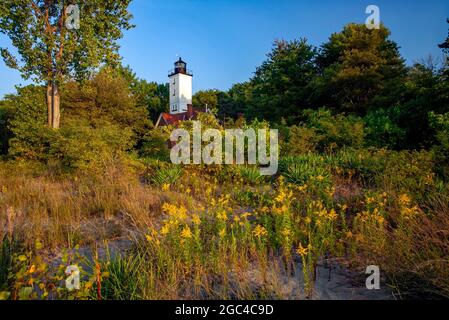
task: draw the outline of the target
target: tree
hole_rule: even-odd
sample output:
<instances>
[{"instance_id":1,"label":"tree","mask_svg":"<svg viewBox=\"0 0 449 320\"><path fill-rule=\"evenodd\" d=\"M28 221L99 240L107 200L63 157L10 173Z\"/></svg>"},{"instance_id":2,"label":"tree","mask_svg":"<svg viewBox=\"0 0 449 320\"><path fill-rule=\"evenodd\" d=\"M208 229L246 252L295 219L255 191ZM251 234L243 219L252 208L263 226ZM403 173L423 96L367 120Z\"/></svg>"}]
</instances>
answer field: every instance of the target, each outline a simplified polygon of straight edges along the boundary
<instances>
[{"instance_id":1,"label":"tree","mask_svg":"<svg viewBox=\"0 0 449 320\"><path fill-rule=\"evenodd\" d=\"M449 79L449 34L448 32L448 36L445 42L439 45L439 46L446 54L446 60L445 73L448 79ZM447 23L449 23L449 19L447 19Z\"/></svg>"},{"instance_id":2,"label":"tree","mask_svg":"<svg viewBox=\"0 0 449 320\"><path fill-rule=\"evenodd\" d=\"M253 86L251 82L247 81L248 82L234 84L227 93L229 97L229 101L224 100L221 103L219 98L219 112L225 116L230 118L237 119L242 115L248 115L248 109L252 99Z\"/></svg>"},{"instance_id":3,"label":"tree","mask_svg":"<svg viewBox=\"0 0 449 320\"><path fill-rule=\"evenodd\" d=\"M169 83L160 84L153 82L149 82L143 79L138 78L129 66L124 67L120 64L117 68L118 73L125 79L135 99L138 106L145 106L148 110L150 119L155 122L161 113L169 111Z\"/></svg>"},{"instance_id":4,"label":"tree","mask_svg":"<svg viewBox=\"0 0 449 320\"><path fill-rule=\"evenodd\" d=\"M17 157L31 159L41 159L48 151L49 131L51 130L45 126L46 120L45 109L46 111L45 90L43 86L30 85L23 87L17 87L17 94L11 94L6 96L3 102L3 110L8 110L8 117L4 119L7 131L9 131L6 143L8 147L8 154Z\"/></svg>"},{"instance_id":5,"label":"tree","mask_svg":"<svg viewBox=\"0 0 449 320\"><path fill-rule=\"evenodd\" d=\"M122 37L122 30L132 28L130 22L131 16L127 9L131 0L94 0L86 1L79 5L73 0L2 0L0 4L0 31L10 38L13 46L17 49L19 57L15 57L8 49L2 47L0 52L7 66L19 70L25 79L31 78L37 82L46 84L47 92L48 126L54 128L58 128L60 124L60 96L58 88L63 81L71 78L82 79L86 78L90 71L105 63L113 65L119 60L117 40ZM76 22L78 12L81 20L79 29Z\"/></svg>"},{"instance_id":6,"label":"tree","mask_svg":"<svg viewBox=\"0 0 449 320\"><path fill-rule=\"evenodd\" d=\"M71 121L80 119L88 123L91 127L96 128L102 127L106 122L115 125L124 130L129 130L132 132L133 144L140 142L143 137L151 127L151 122L148 117L147 105L137 104L136 99L132 94L127 82L117 71L110 68L104 68L89 80L81 84L73 81L66 84L62 87L61 104L65 111L66 115L62 122L64 125Z\"/></svg>"},{"instance_id":7,"label":"tree","mask_svg":"<svg viewBox=\"0 0 449 320\"><path fill-rule=\"evenodd\" d=\"M295 122L303 110L309 108L309 98L310 94L309 85L316 75L316 70L314 62L316 51L314 47L308 44L305 39L291 41L279 40L275 42L272 51L267 55L268 59L256 70L255 75L251 81L253 87L251 103L249 114L266 119L279 122L282 118L286 118L290 122Z\"/></svg>"},{"instance_id":8,"label":"tree","mask_svg":"<svg viewBox=\"0 0 449 320\"><path fill-rule=\"evenodd\" d=\"M214 89L210 89L212 90L205 90L199 91L193 96L192 101L193 106L201 110L206 110L206 108L209 110L216 111L218 106L218 96L220 92L221 91Z\"/></svg>"},{"instance_id":9,"label":"tree","mask_svg":"<svg viewBox=\"0 0 449 320\"><path fill-rule=\"evenodd\" d=\"M317 58L317 63L321 76L315 84L315 89L319 94L319 104L334 108L339 112L344 111L354 112L361 115L365 114L370 107L385 107L394 103L396 98L400 96L402 81L406 71L404 61L400 55L398 45L389 39L390 31L382 25L379 29L370 30L363 24L348 24L341 32L332 34L329 41L321 46L320 53Z\"/></svg>"}]
</instances>

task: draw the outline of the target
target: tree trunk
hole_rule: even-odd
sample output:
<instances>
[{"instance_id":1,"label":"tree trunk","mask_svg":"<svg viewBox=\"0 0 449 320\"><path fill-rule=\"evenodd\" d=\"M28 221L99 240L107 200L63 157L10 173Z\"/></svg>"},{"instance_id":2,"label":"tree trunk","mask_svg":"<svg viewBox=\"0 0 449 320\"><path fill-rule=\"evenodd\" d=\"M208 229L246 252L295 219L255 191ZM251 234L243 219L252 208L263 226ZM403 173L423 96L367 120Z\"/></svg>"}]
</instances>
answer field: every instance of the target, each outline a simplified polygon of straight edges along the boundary
<instances>
[{"instance_id":1,"label":"tree trunk","mask_svg":"<svg viewBox=\"0 0 449 320\"><path fill-rule=\"evenodd\" d=\"M47 97L48 119L48 125L49 127L54 129L58 129L60 125L60 97L58 89L58 87L54 84L49 83L47 86Z\"/></svg>"}]
</instances>

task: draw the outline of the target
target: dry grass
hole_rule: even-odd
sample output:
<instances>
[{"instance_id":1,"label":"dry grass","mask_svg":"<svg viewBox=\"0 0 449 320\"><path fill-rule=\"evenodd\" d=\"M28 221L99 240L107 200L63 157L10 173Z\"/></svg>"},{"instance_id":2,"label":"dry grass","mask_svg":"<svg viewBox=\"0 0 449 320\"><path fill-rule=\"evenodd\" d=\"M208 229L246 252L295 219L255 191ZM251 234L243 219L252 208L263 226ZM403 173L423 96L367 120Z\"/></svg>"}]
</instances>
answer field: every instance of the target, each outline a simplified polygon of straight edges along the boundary
<instances>
[{"instance_id":1,"label":"dry grass","mask_svg":"<svg viewBox=\"0 0 449 320\"><path fill-rule=\"evenodd\" d=\"M11 167L3 167L0 173L0 222L3 232L9 231L25 245L33 245L36 239L40 239L46 247L54 249L58 247L70 247L76 244L88 244L96 240L110 239L126 235L129 230L136 228L140 229L151 224L155 216L160 214L161 198L161 192L140 183L138 175L122 166L118 165L108 167L103 175L95 176L55 177L46 173L36 177L26 170L17 170L11 171Z\"/></svg>"}]
</instances>

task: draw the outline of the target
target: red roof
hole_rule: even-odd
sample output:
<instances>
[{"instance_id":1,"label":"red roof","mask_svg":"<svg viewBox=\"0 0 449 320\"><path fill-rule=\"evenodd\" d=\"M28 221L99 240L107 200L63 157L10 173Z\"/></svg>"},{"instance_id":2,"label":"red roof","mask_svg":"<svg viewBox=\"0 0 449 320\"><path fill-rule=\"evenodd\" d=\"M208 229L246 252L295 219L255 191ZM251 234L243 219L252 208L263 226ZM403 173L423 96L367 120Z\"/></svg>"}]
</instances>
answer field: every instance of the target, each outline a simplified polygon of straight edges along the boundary
<instances>
[{"instance_id":1,"label":"red roof","mask_svg":"<svg viewBox=\"0 0 449 320\"><path fill-rule=\"evenodd\" d=\"M156 127L160 126L175 125L180 122L183 121L194 120L196 119L199 112L192 107L192 105L188 105L188 110L185 112L176 114L162 113L161 114L156 124Z\"/></svg>"}]
</instances>

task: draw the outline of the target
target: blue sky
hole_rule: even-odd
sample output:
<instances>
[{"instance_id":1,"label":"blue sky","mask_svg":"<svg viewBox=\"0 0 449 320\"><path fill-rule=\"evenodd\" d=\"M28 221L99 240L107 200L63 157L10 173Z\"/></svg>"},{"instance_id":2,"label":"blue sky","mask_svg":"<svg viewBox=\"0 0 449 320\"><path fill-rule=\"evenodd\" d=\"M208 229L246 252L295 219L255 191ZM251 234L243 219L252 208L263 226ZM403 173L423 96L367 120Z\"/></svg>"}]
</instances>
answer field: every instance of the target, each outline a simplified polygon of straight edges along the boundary
<instances>
[{"instance_id":1,"label":"blue sky","mask_svg":"<svg viewBox=\"0 0 449 320\"><path fill-rule=\"evenodd\" d=\"M430 54L436 57L442 57L442 51L436 46L447 37L448 25L445 20L449 15L449 0L443 0L374 0L368 1L354 0L180 0L134 0L130 8L134 16L135 29L126 32L124 37L120 42L124 64L129 64L139 77L152 81L167 82L167 73L178 55L182 56L194 73L194 91L202 89L216 88L226 90L234 83L246 81L251 77L256 67L263 62L275 39L291 39L305 37L314 45L319 45L328 39L331 33L340 31L345 24L351 22L364 22L366 18L365 9L370 3L379 6L381 13L381 20L392 32L392 38L400 45L402 54L409 64ZM18 72L9 69L0 60L0 97L7 93L15 92L14 86L23 83ZM0 35L0 46L10 47L9 41L4 35Z\"/></svg>"}]
</instances>

